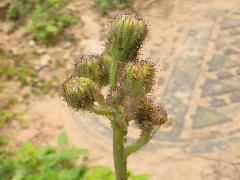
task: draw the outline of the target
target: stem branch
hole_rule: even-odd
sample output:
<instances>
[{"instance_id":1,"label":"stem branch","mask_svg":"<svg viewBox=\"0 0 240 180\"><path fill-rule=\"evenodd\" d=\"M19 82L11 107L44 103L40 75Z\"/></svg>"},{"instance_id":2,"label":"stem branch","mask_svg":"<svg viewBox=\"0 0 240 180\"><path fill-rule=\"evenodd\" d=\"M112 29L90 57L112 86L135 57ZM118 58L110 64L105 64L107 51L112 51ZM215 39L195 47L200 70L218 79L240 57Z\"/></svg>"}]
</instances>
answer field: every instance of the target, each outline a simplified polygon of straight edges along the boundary
<instances>
[{"instance_id":1,"label":"stem branch","mask_svg":"<svg viewBox=\"0 0 240 180\"><path fill-rule=\"evenodd\" d=\"M140 136L138 140L133 144L125 148L126 157L127 156L128 156L137 151L140 149L150 141L159 128L159 126L156 127L151 129L152 130L146 131L142 131Z\"/></svg>"},{"instance_id":2,"label":"stem branch","mask_svg":"<svg viewBox=\"0 0 240 180\"><path fill-rule=\"evenodd\" d=\"M106 107L93 106L90 110L91 111L99 115L102 115L107 117L111 116L111 118L114 114L114 110L113 112L110 108Z\"/></svg>"},{"instance_id":3,"label":"stem branch","mask_svg":"<svg viewBox=\"0 0 240 180\"><path fill-rule=\"evenodd\" d=\"M111 70L110 74L111 72L110 77L110 87L112 88L116 86L117 82L117 75L119 62L115 59L115 60L112 61L111 68Z\"/></svg>"}]
</instances>

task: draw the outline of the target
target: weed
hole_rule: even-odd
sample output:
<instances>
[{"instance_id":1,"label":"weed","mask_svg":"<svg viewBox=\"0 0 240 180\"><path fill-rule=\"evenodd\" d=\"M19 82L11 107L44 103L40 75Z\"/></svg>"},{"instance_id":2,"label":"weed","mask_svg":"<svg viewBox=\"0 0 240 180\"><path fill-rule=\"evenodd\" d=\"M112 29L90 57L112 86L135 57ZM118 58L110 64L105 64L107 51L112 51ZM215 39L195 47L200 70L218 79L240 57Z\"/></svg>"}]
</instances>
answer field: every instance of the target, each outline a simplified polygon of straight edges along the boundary
<instances>
[{"instance_id":1,"label":"weed","mask_svg":"<svg viewBox=\"0 0 240 180\"><path fill-rule=\"evenodd\" d=\"M64 1L63 0L59 0L54 3L48 3L38 4L33 12L32 16L32 20L30 24L29 23L27 27L29 31L33 33L36 40L38 40L48 42L52 42L56 40L63 33L65 28L72 24L76 23L77 19L61 11L62 6L64 5Z\"/></svg>"},{"instance_id":2,"label":"weed","mask_svg":"<svg viewBox=\"0 0 240 180\"><path fill-rule=\"evenodd\" d=\"M9 6L7 10L7 18L13 20L19 20L21 18L25 18L32 9L34 5L35 0L31 1L23 0L13 0Z\"/></svg>"},{"instance_id":3,"label":"weed","mask_svg":"<svg viewBox=\"0 0 240 180\"><path fill-rule=\"evenodd\" d=\"M55 42L60 36L64 31L65 28L77 22L77 18L70 15L70 14L63 10L63 8L66 4L66 0L48 0L44 1L40 0L34 0L30 2L26 0L14 0L10 5L7 12L7 17L12 20L21 20L25 22L27 30L33 34L34 39L48 43ZM25 21L28 19L31 19L30 22Z\"/></svg>"},{"instance_id":4,"label":"weed","mask_svg":"<svg viewBox=\"0 0 240 180\"><path fill-rule=\"evenodd\" d=\"M6 95L6 93L0 97L0 128L4 126L7 122L13 119L22 119L21 113L14 112L15 105L19 103L16 97L11 95L11 88L5 83L14 82L11 84L18 86L19 83L21 86L25 86L29 87L32 93L39 94L47 94L50 90L54 88L53 84L58 80L56 76L48 76L49 80L44 79L40 79L38 71L34 66L32 59L36 59L38 57L34 54L19 54L15 55L11 53L7 52L0 48L0 94L5 90L6 92L8 87L9 88L8 92L10 95ZM18 96L20 97L20 93Z\"/></svg>"},{"instance_id":5,"label":"weed","mask_svg":"<svg viewBox=\"0 0 240 180\"><path fill-rule=\"evenodd\" d=\"M155 82L155 75L156 69L153 63L145 61L140 61L138 57L139 51L147 35L148 30L147 25L142 19L133 15L123 14L116 18L112 25L111 31L105 44L105 49L101 55L84 56L74 64L74 68L71 75L66 80L63 85L63 96L68 105L77 111L82 110L89 111L107 118L111 124L113 132L113 155L116 179L119 180L128 180L127 167L127 158L132 154L136 152L149 142L161 126L165 124L168 120L168 116L164 107L155 104L148 96L153 90L153 86ZM137 125L141 132L138 140L130 145L126 145L128 130L131 120ZM101 89L108 84L110 89L105 97L101 92Z\"/></svg>"},{"instance_id":6,"label":"weed","mask_svg":"<svg viewBox=\"0 0 240 180\"><path fill-rule=\"evenodd\" d=\"M58 146L34 146L31 142L27 142L23 144L20 148L13 152L0 151L0 180L14 179L23 180L47 180L45 179L54 180L77 180L81 179L96 180L115 180L114 174L110 168L97 166L93 167L89 167L87 161L88 151L85 149L80 149L69 145L67 135L62 132L58 138ZM147 175L141 175L135 176L131 173L129 173L129 180L147 180ZM5 143L5 137L0 137L0 144L1 146L1 139L4 145ZM79 159L81 163L76 163Z\"/></svg>"},{"instance_id":7,"label":"weed","mask_svg":"<svg viewBox=\"0 0 240 180\"><path fill-rule=\"evenodd\" d=\"M87 171L87 166L84 160L87 155L87 151L84 149L79 149L69 146L67 140L63 143L59 143L59 147L47 146L39 147L35 146L30 142L25 143L13 153L2 153L0 156L0 179L17 179L21 180L40 179L49 179L64 180L62 179L70 180L74 180L81 179ZM83 159L83 160L82 164L78 165L76 164L76 160L79 158Z\"/></svg>"},{"instance_id":8,"label":"weed","mask_svg":"<svg viewBox=\"0 0 240 180\"><path fill-rule=\"evenodd\" d=\"M43 81L39 86L40 93L41 92L44 94L50 93L49 92L52 87L54 82L58 81L60 79L56 76L52 76L50 80Z\"/></svg>"},{"instance_id":9,"label":"weed","mask_svg":"<svg viewBox=\"0 0 240 180\"><path fill-rule=\"evenodd\" d=\"M36 84L37 80L37 73L33 66L29 61L30 56L29 58L28 56L24 54L14 55L10 53L5 52L3 49L0 49L0 60L1 58L0 65L0 76L2 80L14 80L14 79L18 80L21 84L23 86L30 85L34 86Z\"/></svg>"},{"instance_id":10,"label":"weed","mask_svg":"<svg viewBox=\"0 0 240 180\"><path fill-rule=\"evenodd\" d=\"M11 96L9 97L0 97L0 128L4 126L6 123L12 119L16 118L20 118L21 117L20 113L13 112L12 110L14 107L18 102L16 98Z\"/></svg>"},{"instance_id":11,"label":"weed","mask_svg":"<svg viewBox=\"0 0 240 180\"><path fill-rule=\"evenodd\" d=\"M34 63L32 60L38 58L38 55L30 53L28 54L18 54L16 55L6 52L2 49L0 49L0 75L1 85L5 83L3 82L14 80L18 80L16 81L20 82L21 86L29 86L33 88L34 92L39 92L45 94L52 88L52 84L58 80L59 79L55 76L49 77L48 76L49 80L43 79L40 80L38 70L35 68Z\"/></svg>"},{"instance_id":12,"label":"weed","mask_svg":"<svg viewBox=\"0 0 240 180\"><path fill-rule=\"evenodd\" d=\"M132 0L95 0L97 8L104 14L105 14L110 11L116 9L121 9L119 10L123 9L128 8L131 6L132 2Z\"/></svg>"}]
</instances>

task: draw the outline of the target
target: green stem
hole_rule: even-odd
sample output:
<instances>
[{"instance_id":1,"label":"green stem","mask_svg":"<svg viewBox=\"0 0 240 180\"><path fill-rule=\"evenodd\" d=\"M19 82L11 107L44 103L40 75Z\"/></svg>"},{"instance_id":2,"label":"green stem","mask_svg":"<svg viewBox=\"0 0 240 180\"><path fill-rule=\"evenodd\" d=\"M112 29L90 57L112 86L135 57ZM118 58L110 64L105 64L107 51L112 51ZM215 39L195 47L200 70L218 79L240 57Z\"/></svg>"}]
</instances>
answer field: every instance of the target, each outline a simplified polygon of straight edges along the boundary
<instances>
[{"instance_id":1,"label":"green stem","mask_svg":"<svg viewBox=\"0 0 240 180\"><path fill-rule=\"evenodd\" d=\"M106 107L92 106L90 110L91 111L99 115L102 115L108 117L112 117L114 114L114 110L113 112L110 108Z\"/></svg>"},{"instance_id":2,"label":"green stem","mask_svg":"<svg viewBox=\"0 0 240 180\"><path fill-rule=\"evenodd\" d=\"M159 128L159 126L156 127L148 131L142 131L140 136L138 140L133 144L127 147L126 147L125 151L127 157L128 156L137 151L140 149L150 141Z\"/></svg>"},{"instance_id":3,"label":"green stem","mask_svg":"<svg viewBox=\"0 0 240 180\"><path fill-rule=\"evenodd\" d=\"M118 122L117 124L115 120L115 122L113 125L113 150L114 164L115 170L116 180L127 180L127 156L125 155L124 142L124 130L120 127L118 126Z\"/></svg>"},{"instance_id":4,"label":"green stem","mask_svg":"<svg viewBox=\"0 0 240 180\"><path fill-rule=\"evenodd\" d=\"M111 72L110 77L110 87L112 88L116 86L117 82L117 74L119 62L117 60L113 60L111 66L111 70L110 74Z\"/></svg>"},{"instance_id":5,"label":"green stem","mask_svg":"<svg viewBox=\"0 0 240 180\"><path fill-rule=\"evenodd\" d=\"M115 111L115 115L112 121L113 137L113 150L114 164L116 180L127 180L127 157L125 153L124 140L125 135L125 131L123 127L121 126L122 122L124 119L122 113L122 112ZM116 87L117 83L117 75L119 66L119 62L118 58L115 58L112 62L111 66L110 75L110 88L113 89ZM112 56L115 57L117 56Z\"/></svg>"},{"instance_id":6,"label":"green stem","mask_svg":"<svg viewBox=\"0 0 240 180\"><path fill-rule=\"evenodd\" d=\"M126 155L128 156L133 153L137 151L141 148L146 144L148 143L151 138L150 137L150 133L142 133L140 137L136 142L136 143L133 144L127 147L126 148Z\"/></svg>"},{"instance_id":7,"label":"green stem","mask_svg":"<svg viewBox=\"0 0 240 180\"><path fill-rule=\"evenodd\" d=\"M96 96L97 102L98 102L100 106L106 106L105 100L103 95L102 94L98 94L97 98Z\"/></svg>"}]
</instances>

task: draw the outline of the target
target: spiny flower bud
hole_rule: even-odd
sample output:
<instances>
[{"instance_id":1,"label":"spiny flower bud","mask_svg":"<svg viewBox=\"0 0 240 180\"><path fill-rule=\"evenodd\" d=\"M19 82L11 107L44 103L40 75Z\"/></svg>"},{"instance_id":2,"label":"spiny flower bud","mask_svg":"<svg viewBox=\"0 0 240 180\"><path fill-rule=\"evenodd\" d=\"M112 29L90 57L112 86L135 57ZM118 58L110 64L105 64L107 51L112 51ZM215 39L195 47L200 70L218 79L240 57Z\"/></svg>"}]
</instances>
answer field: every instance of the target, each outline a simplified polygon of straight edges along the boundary
<instances>
[{"instance_id":1,"label":"spiny flower bud","mask_svg":"<svg viewBox=\"0 0 240 180\"><path fill-rule=\"evenodd\" d=\"M152 64L148 62L142 62L144 61L137 63L129 63L125 66L125 70L123 72L123 79L122 86L124 91L132 94L135 95L140 96L138 95L143 95L150 92L154 83L154 78L155 70L153 64Z\"/></svg>"},{"instance_id":2,"label":"spiny flower bud","mask_svg":"<svg viewBox=\"0 0 240 180\"><path fill-rule=\"evenodd\" d=\"M84 55L82 58L75 63L74 68L73 76L84 77L91 79L92 81L97 83L101 83L101 81L103 76L102 75L100 63L100 58L97 56L88 56L84 57Z\"/></svg>"},{"instance_id":3,"label":"spiny flower bud","mask_svg":"<svg viewBox=\"0 0 240 180\"><path fill-rule=\"evenodd\" d=\"M91 106L94 102L95 98L98 93L98 90L96 84L91 80L87 78L83 77L76 77L66 81L63 86L63 89L64 97L67 103L73 108L78 110L79 109L85 109Z\"/></svg>"},{"instance_id":4,"label":"spiny flower bud","mask_svg":"<svg viewBox=\"0 0 240 180\"><path fill-rule=\"evenodd\" d=\"M101 58L101 64L102 74L102 78L106 85L107 83L108 85L110 78L110 73L111 69L112 59L109 55L105 54L103 54L103 56Z\"/></svg>"},{"instance_id":5,"label":"spiny flower bud","mask_svg":"<svg viewBox=\"0 0 240 180\"><path fill-rule=\"evenodd\" d=\"M121 103L121 104L125 109L125 115L127 120L130 121L134 119L135 119L135 115L138 109L137 106L139 102L139 99L138 98L134 98L131 96L127 96L127 95L123 97Z\"/></svg>"},{"instance_id":6,"label":"spiny flower bud","mask_svg":"<svg viewBox=\"0 0 240 180\"><path fill-rule=\"evenodd\" d=\"M122 91L120 91L118 87L115 89L110 89L110 91L107 95L106 100L107 105L112 105L114 106L119 105L122 100L123 96Z\"/></svg>"},{"instance_id":7,"label":"spiny flower bud","mask_svg":"<svg viewBox=\"0 0 240 180\"><path fill-rule=\"evenodd\" d=\"M162 125L166 123L168 119L168 116L166 110L161 106L154 106L154 104L150 101L146 99L142 99L138 108L136 115L137 124L139 124L142 129L145 129L150 128L155 125Z\"/></svg>"},{"instance_id":8,"label":"spiny flower bud","mask_svg":"<svg viewBox=\"0 0 240 180\"><path fill-rule=\"evenodd\" d=\"M135 59L138 53L138 51L144 40L147 34L147 27L146 23L142 20L132 16L126 15L124 15L120 17L113 23L112 30L110 33L110 36L107 43L106 51L109 55L114 57L114 59L121 60L130 60Z\"/></svg>"}]
</instances>

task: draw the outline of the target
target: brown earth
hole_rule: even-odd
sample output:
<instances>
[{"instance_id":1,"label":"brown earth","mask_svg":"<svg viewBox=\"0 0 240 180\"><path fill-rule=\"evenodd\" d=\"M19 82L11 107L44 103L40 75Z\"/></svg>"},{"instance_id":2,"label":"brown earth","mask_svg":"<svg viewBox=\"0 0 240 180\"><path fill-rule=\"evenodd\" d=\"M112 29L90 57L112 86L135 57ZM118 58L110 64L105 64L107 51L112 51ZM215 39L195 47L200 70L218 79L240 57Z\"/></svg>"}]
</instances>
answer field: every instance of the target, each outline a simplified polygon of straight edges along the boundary
<instances>
[{"instance_id":1,"label":"brown earth","mask_svg":"<svg viewBox=\"0 0 240 180\"><path fill-rule=\"evenodd\" d=\"M191 118L195 112L199 104L204 105L210 101L210 97L202 100L200 96L201 91L200 87L205 81L205 75L207 72L207 63L211 58L214 53L221 51L216 49L215 40L221 32L221 22L229 11L236 8L240 9L240 0L214 0L210 1L196 0L152 0L144 1L140 0L135 2L134 7L149 23L150 27L149 38L143 48L141 59L147 58L158 64L161 70L158 75L158 78L164 77L164 82L156 85L157 92L155 94L157 101L161 101L170 82L179 57L185 53L195 54L191 48L186 42L191 34L190 29L196 27L197 30L200 24L212 28L211 36L206 40L208 45L200 47L197 51L204 56L200 74L196 80L196 84L191 92L193 97L191 101L187 101L186 94L182 93L175 94L189 106L185 115L184 131L179 136L182 138L199 137L212 131L218 131L227 130L239 125L240 120L239 107L238 103L231 105L231 112L234 113L233 122L227 124L208 127L201 129L191 130L192 123ZM38 144L55 144L57 135L62 131L66 131L69 137L71 144L81 147L88 148L90 152L90 163L95 164L113 166L112 157L111 138L103 133L101 127L98 128L93 122L96 117L88 114L82 114L76 113L69 109L63 101L62 97L57 95L53 96L45 96L31 96L25 104L20 104L17 110L24 112L25 122L12 121L5 128L0 130L2 134L11 135L12 139L10 142L9 147L15 146L27 140L32 140ZM129 158L129 168L138 173L146 172L152 174L151 179L162 180L213 180L217 179L222 180L240 180L240 159L239 144L234 144L223 150L199 152L187 152L177 145L172 148L159 148L155 145L159 143L167 144L171 141L159 140L154 139L151 144L136 154ZM103 49L102 42L104 40L108 17L101 17L95 8L87 1L74 1L69 4L68 8L77 15L81 16L82 21L78 25L74 26L67 30L67 35L70 39L59 42L56 46L47 47L34 42L34 46L30 37L25 35L21 28L10 35L7 34L13 25L8 22L1 22L0 41L0 47L15 53L36 51L42 56L36 61L41 64L44 59L43 57L49 56L47 64L58 60L67 60L66 68L56 71L58 77L64 78L66 71L70 68L74 58L83 53L101 53ZM27 90L17 88L10 84L11 93L23 93ZM109 126L105 119L96 119L96 121L101 121L105 128ZM178 122L177 117L170 112L172 121ZM131 137L136 137L136 131L133 127L131 130ZM162 127L162 132L168 132L171 127L166 128ZM232 44L232 47L239 50L239 45ZM200 34L200 41L206 36ZM228 69L229 72L235 71L234 66L233 69ZM223 98L227 99L227 95L223 95ZM208 76L215 77L213 73ZM43 75L48 75L46 70ZM227 112L223 107L222 111ZM194 140L190 143L196 143Z\"/></svg>"}]
</instances>

